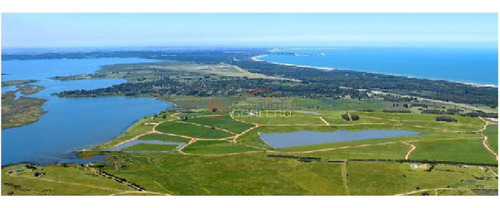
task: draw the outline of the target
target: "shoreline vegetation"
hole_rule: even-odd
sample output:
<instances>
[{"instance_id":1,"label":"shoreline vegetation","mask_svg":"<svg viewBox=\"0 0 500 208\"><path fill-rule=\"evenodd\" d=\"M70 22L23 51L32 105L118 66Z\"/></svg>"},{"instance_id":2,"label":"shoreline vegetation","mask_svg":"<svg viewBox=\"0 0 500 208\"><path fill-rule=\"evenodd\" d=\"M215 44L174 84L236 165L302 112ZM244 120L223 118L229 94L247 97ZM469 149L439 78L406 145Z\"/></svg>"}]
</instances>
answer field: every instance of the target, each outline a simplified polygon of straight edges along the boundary
<instances>
[{"instance_id":1,"label":"shoreline vegetation","mask_svg":"<svg viewBox=\"0 0 500 208\"><path fill-rule=\"evenodd\" d=\"M14 86L30 84L35 83L40 81L38 80L10 80L8 81L2 81L1 86L4 87Z\"/></svg>"},{"instance_id":2,"label":"shoreline vegetation","mask_svg":"<svg viewBox=\"0 0 500 208\"><path fill-rule=\"evenodd\" d=\"M477 105L485 105L493 107L498 105L498 89L491 87L480 87L446 81L410 78L344 70L320 70L308 67L285 66L252 60L252 57L268 53L268 50L247 49L247 51L194 51L182 52L132 51L97 52L85 53L22 55L7 55L2 57L3 60L21 59L58 58L64 57L68 58L135 57L186 63L194 63L204 65L216 65L222 63L243 69L250 73L301 81L295 84L281 79L270 82L257 78L228 76L212 73L185 72L173 70L151 69L136 67L137 71L125 68L120 72L118 65L108 73L94 74L92 78L104 77L109 78L115 77L128 79L128 83L103 89L86 91L68 91L59 94L64 97L76 97L95 96L109 94L114 95L121 94L129 96L137 96L141 94L169 94L193 96L224 96L235 95L242 91L250 91L264 87L277 91L284 96L295 96L333 98L340 98L347 95L353 98L364 99L369 98L365 90L376 90L396 94L414 96L432 99ZM116 93L125 91L130 93ZM155 62L149 65L154 66Z\"/></svg>"}]
</instances>

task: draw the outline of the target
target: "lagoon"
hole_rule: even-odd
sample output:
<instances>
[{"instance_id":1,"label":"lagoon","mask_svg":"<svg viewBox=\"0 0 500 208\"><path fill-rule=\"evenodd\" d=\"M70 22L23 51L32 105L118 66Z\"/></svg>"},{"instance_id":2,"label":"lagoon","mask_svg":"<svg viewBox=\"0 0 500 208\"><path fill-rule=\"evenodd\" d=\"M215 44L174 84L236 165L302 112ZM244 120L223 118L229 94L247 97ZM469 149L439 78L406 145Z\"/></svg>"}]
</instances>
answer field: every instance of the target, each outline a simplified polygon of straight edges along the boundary
<instances>
[{"instance_id":1,"label":"lagoon","mask_svg":"<svg viewBox=\"0 0 500 208\"><path fill-rule=\"evenodd\" d=\"M320 144L324 143L352 141L369 139L390 138L397 137L416 136L421 133L411 131L401 130L363 130L361 131L347 131L325 132L303 131L292 132L286 133L259 133L262 140L269 145L275 148L285 148L298 146Z\"/></svg>"},{"instance_id":2,"label":"lagoon","mask_svg":"<svg viewBox=\"0 0 500 208\"><path fill-rule=\"evenodd\" d=\"M62 98L56 97L51 93L69 90L101 88L126 82L125 80L117 79L109 79L62 81L48 79L55 76L73 75L93 73L104 65L117 64L154 62L154 60L135 58L106 58L102 59L61 59L39 60L22 60L2 61L2 73L7 74L2 76L2 81L24 79L35 79L41 81L33 84L44 86L44 90L27 97L43 98L48 100L42 107L47 113L43 114L37 122L16 128L2 129L2 166L22 162L30 162L42 164L79 162L72 151L74 151L100 144L119 135L139 119L166 109L173 106L171 104L151 98L107 97L85 98ZM2 91L13 89L11 88L2 88Z\"/></svg>"}]
</instances>

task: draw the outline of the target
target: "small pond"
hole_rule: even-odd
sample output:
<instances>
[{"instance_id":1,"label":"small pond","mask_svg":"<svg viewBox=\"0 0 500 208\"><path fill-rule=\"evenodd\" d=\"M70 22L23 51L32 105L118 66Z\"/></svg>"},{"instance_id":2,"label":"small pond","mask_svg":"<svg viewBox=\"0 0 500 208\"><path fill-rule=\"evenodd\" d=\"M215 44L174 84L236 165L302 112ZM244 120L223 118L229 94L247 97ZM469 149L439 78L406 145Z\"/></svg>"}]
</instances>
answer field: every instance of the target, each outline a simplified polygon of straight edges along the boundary
<instances>
[{"instance_id":1,"label":"small pond","mask_svg":"<svg viewBox=\"0 0 500 208\"><path fill-rule=\"evenodd\" d=\"M318 144L336 142L340 142L361 140L368 139L387 138L398 137L415 136L421 133L411 131L401 130L363 130L361 131L347 131L325 132L303 131L292 132L284 133L259 133L261 139L269 145L276 148L282 148L293 147L297 146Z\"/></svg>"},{"instance_id":2,"label":"small pond","mask_svg":"<svg viewBox=\"0 0 500 208\"><path fill-rule=\"evenodd\" d=\"M128 142L112 148L108 149L108 151L119 151L125 148L136 145L141 143L148 144L168 145L176 145L178 146L174 149L166 151L124 151L127 152L143 152L152 153L156 152L160 153L165 152L170 152L178 149L183 147L185 144L186 143L176 142L166 142L155 140L135 140Z\"/></svg>"}]
</instances>

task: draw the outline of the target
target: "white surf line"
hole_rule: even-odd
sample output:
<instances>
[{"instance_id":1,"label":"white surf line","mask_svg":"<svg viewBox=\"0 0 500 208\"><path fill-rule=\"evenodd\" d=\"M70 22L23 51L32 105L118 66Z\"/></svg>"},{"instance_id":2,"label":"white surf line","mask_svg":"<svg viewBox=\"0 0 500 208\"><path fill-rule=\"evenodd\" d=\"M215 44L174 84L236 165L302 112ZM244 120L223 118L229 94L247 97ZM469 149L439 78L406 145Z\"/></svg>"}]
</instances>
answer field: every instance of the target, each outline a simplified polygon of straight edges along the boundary
<instances>
[{"instance_id":1,"label":"white surf line","mask_svg":"<svg viewBox=\"0 0 500 208\"><path fill-rule=\"evenodd\" d=\"M328 126L330 125L324 118L320 117L319 118L320 120Z\"/></svg>"}]
</instances>

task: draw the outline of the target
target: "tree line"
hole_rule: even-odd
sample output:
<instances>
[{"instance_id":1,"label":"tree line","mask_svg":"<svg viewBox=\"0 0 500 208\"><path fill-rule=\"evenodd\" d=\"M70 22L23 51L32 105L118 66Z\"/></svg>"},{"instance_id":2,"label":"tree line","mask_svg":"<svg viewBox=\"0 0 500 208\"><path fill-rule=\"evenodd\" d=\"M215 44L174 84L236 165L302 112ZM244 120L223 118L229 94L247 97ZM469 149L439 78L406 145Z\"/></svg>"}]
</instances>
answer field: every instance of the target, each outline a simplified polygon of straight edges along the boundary
<instances>
[{"instance_id":1,"label":"tree line","mask_svg":"<svg viewBox=\"0 0 500 208\"><path fill-rule=\"evenodd\" d=\"M394 93L460 103L475 104L482 104L494 107L498 106L497 87L478 87L470 85L446 81L411 78L404 77L346 70L322 70L306 67L283 65L279 65L261 61L255 61L251 59L255 55L268 54L267 49L220 49L218 50L197 50L175 51L171 50L143 51L122 51L75 53L50 53L30 55L3 55L1 60L24 59L57 58L90 58L113 57L135 57L164 60L189 61L204 64L216 64L223 63L235 65L251 72L272 76L284 77L294 79L301 80L303 85L299 87L310 87L305 92L298 95L308 97L335 97L342 94L334 91L340 88L378 90ZM293 94L298 90L288 91L288 86L283 82L282 93ZM189 94L214 94L201 90L194 90ZM345 93L352 94L356 98L363 98L353 90ZM232 90L227 88L212 88L213 91ZM245 86L233 88L245 89ZM237 84L233 83L219 83L223 84ZM261 89L261 86L252 89ZM128 86L120 86L125 88ZM201 91L200 93L194 91Z\"/></svg>"}]
</instances>

